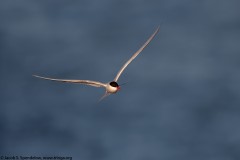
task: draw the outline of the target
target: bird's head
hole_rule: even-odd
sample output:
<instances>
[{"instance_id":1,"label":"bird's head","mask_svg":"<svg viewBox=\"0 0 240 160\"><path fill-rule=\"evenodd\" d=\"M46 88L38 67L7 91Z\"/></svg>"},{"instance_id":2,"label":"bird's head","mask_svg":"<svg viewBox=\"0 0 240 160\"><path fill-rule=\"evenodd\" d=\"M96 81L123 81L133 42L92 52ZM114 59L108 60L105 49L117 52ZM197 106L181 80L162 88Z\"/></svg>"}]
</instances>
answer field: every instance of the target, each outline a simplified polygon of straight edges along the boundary
<instances>
[{"instance_id":1,"label":"bird's head","mask_svg":"<svg viewBox=\"0 0 240 160\"><path fill-rule=\"evenodd\" d=\"M120 90L120 87L117 82L113 81L111 82L109 82L106 88L108 93L115 93Z\"/></svg>"}]
</instances>

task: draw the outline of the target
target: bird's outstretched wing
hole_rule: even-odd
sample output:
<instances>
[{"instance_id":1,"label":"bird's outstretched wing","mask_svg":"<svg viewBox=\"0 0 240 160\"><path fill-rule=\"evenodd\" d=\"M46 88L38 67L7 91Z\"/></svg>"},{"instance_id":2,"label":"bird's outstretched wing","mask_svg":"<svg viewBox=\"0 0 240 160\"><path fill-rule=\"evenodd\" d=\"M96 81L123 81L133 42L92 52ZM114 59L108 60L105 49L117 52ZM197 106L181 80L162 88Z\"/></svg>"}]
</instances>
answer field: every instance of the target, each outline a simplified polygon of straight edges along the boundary
<instances>
[{"instance_id":1,"label":"bird's outstretched wing","mask_svg":"<svg viewBox=\"0 0 240 160\"><path fill-rule=\"evenodd\" d=\"M131 62L132 60L136 58L141 51L145 48L154 37L158 32L159 30L159 26L156 30L150 37L141 47L138 51L134 53L132 57L124 64L117 74L114 80L116 83L117 81L124 70Z\"/></svg>"},{"instance_id":2,"label":"bird's outstretched wing","mask_svg":"<svg viewBox=\"0 0 240 160\"><path fill-rule=\"evenodd\" d=\"M62 82L71 83L78 83L91 86L98 87L106 87L107 85L103 83L95 81L87 80L75 80L63 79L59 79L44 77L36 75L32 75L35 77L47 80Z\"/></svg>"}]
</instances>

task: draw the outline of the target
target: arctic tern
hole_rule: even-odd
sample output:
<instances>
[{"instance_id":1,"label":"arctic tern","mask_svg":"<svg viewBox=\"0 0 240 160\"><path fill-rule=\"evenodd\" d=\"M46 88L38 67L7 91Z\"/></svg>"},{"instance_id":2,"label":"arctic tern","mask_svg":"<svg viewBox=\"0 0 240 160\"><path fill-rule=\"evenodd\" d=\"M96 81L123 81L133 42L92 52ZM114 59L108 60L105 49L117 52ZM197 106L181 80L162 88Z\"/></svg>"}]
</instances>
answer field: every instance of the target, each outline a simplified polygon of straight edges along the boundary
<instances>
[{"instance_id":1,"label":"arctic tern","mask_svg":"<svg viewBox=\"0 0 240 160\"><path fill-rule=\"evenodd\" d=\"M120 86L117 82L119 78L128 65L137 57L142 50L146 47L159 31L159 26L155 31L143 45L136 51L133 55L121 68L118 72L116 76L113 81L107 83L97 82L99 81L85 80L80 80L62 79L58 79L45 77L37 75L32 75L35 77L47 80L62 82L71 83L77 83L91 86L96 87L103 87L106 89L105 93L100 99L100 101L107 96L111 94L116 93L120 90Z\"/></svg>"}]
</instances>

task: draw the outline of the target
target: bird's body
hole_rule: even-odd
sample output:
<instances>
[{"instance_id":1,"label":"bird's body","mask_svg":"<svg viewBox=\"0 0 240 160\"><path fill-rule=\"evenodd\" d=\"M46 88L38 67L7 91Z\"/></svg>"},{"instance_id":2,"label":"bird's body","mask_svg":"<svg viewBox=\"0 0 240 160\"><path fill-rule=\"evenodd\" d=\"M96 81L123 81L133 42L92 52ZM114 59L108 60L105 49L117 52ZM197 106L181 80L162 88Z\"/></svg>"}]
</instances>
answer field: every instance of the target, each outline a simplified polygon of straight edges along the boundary
<instances>
[{"instance_id":1,"label":"bird's body","mask_svg":"<svg viewBox=\"0 0 240 160\"><path fill-rule=\"evenodd\" d=\"M38 78L44 79L47 80L62 82L71 83L76 83L83 84L96 87L103 87L107 90L106 91L104 95L100 100L101 100L105 97L111 94L116 93L120 90L120 87L117 82L120 76L125 69L131 62L132 60L136 58L141 51L145 48L158 32L159 30L159 26L156 30L150 37L141 47L138 51L134 53L132 57L124 64L117 74L113 81L112 81L108 83L104 83L96 81L88 80L78 80L60 79L50 78L36 75L32 75Z\"/></svg>"}]
</instances>

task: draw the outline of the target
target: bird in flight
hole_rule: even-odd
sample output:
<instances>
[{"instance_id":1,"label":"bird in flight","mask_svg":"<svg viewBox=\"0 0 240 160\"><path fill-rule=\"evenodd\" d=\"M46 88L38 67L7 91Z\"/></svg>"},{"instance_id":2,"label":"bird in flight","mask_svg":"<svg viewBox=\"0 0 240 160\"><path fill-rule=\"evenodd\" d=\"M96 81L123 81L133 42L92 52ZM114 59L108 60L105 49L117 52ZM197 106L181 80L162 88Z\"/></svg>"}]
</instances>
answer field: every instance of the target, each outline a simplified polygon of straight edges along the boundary
<instances>
[{"instance_id":1,"label":"bird in flight","mask_svg":"<svg viewBox=\"0 0 240 160\"><path fill-rule=\"evenodd\" d=\"M120 86L117 82L119 78L128 65L135 59L150 42L155 36L158 32L159 30L159 26L155 31L143 45L136 51L133 55L121 68L118 72L116 76L113 81L107 83L97 82L99 81L85 80L78 80L62 79L58 79L45 77L37 75L32 75L35 77L47 80L56 81L61 82L82 84L91 86L96 87L102 87L106 89L105 93L100 99L100 101L107 96L111 94L116 93L120 90Z\"/></svg>"}]
</instances>

